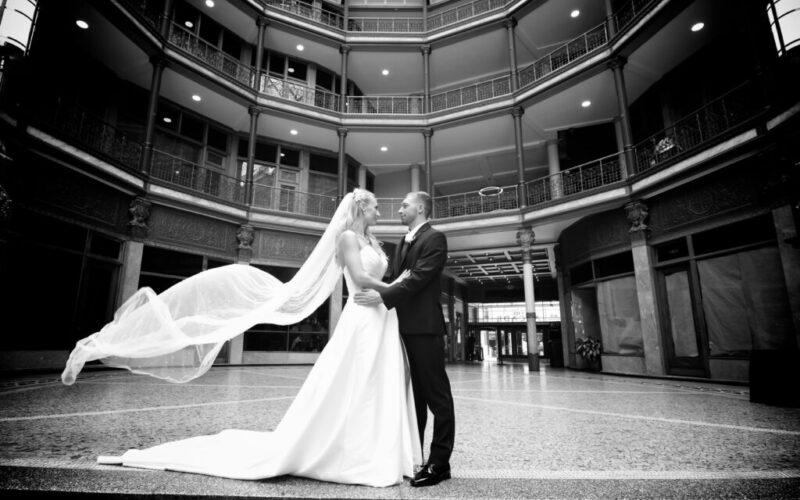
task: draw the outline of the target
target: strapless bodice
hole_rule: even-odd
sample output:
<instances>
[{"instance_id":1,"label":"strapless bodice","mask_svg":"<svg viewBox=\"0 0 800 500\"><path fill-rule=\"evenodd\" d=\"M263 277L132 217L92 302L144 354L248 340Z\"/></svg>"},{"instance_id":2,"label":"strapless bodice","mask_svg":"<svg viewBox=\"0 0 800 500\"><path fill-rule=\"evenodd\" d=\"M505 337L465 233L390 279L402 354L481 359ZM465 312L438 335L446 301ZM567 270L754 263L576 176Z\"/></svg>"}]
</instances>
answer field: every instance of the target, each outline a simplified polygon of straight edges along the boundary
<instances>
[{"instance_id":1,"label":"strapless bodice","mask_svg":"<svg viewBox=\"0 0 800 500\"><path fill-rule=\"evenodd\" d=\"M371 246L367 245L360 249L361 262L364 269L369 275L379 280L381 280L385 273L388 266L388 259L384 254L380 253ZM347 267L344 272L346 282L350 296L352 297L353 292L361 289L355 285Z\"/></svg>"}]
</instances>

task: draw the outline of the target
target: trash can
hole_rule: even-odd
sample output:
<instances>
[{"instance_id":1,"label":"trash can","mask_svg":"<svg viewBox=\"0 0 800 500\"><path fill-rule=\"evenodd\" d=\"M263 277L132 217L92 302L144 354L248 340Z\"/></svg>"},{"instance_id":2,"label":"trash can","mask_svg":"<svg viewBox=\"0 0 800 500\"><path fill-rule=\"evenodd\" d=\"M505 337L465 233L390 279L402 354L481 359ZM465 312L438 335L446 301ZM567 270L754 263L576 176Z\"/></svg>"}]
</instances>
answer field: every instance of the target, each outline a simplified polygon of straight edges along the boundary
<instances>
[{"instance_id":1,"label":"trash can","mask_svg":"<svg viewBox=\"0 0 800 500\"><path fill-rule=\"evenodd\" d=\"M750 356L749 374L750 386L750 402L759 403L777 406L792 407L800 407L800 389L797 383L800 378L800 351L790 349L786 350L752 350Z\"/></svg>"}]
</instances>

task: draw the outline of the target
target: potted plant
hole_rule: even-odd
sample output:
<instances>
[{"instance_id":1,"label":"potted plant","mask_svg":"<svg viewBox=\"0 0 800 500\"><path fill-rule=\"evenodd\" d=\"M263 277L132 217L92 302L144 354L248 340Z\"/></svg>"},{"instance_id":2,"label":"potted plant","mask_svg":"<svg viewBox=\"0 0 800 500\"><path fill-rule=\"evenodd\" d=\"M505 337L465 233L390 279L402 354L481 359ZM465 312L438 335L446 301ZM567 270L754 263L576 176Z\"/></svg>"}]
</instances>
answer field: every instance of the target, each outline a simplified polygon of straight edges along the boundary
<instances>
[{"instance_id":1,"label":"potted plant","mask_svg":"<svg viewBox=\"0 0 800 500\"><path fill-rule=\"evenodd\" d=\"M601 369L600 357L602 348L600 340L595 338L577 338L575 344L577 353L586 360L591 370L594 371L599 372Z\"/></svg>"}]
</instances>

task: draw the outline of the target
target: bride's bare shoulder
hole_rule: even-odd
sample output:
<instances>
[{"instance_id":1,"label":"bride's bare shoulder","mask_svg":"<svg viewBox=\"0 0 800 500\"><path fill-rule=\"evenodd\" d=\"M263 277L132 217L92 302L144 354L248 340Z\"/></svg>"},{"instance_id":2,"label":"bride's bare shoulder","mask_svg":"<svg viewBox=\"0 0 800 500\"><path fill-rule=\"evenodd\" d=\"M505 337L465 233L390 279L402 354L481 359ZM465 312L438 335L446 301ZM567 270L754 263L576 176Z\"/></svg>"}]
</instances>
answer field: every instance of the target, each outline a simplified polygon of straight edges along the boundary
<instances>
[{"instance_id":1,"label":"bride's bare shoulder","mask_svg":"<svg viewBox=\"0 0 800 500\"><path fill-rule=\"evenodd\" d=\"M348 229L344 231L339 235L338 240L338 247L342 249L352 248L359 249L360 247L357 234L353 231Z\"/></svg>"}]
</instances>

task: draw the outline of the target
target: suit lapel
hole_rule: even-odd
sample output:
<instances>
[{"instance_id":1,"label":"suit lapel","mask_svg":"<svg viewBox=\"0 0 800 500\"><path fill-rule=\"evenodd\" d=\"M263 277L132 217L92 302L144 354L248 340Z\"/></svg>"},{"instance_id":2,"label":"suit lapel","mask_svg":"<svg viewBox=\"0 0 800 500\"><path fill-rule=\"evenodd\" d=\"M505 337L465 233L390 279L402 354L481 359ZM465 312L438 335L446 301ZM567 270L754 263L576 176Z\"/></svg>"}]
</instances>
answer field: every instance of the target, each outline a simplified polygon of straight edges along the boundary
<instances>
[{"instance_id":1,"label":"suit lapel","mask_svg":"<svg viewBox=\"0 0 800 500\"><path fill-rule=\"evenodd\" d=\"M411 253L413 248L415 248L419 245L420 241L424 234L430 227L429 223L425 222L419 229L416 234L414 239L411 244L405 245L408 247L404 255L402 256L400 264L400 268L403 268Z\"/></svg>"}]
</instances>

